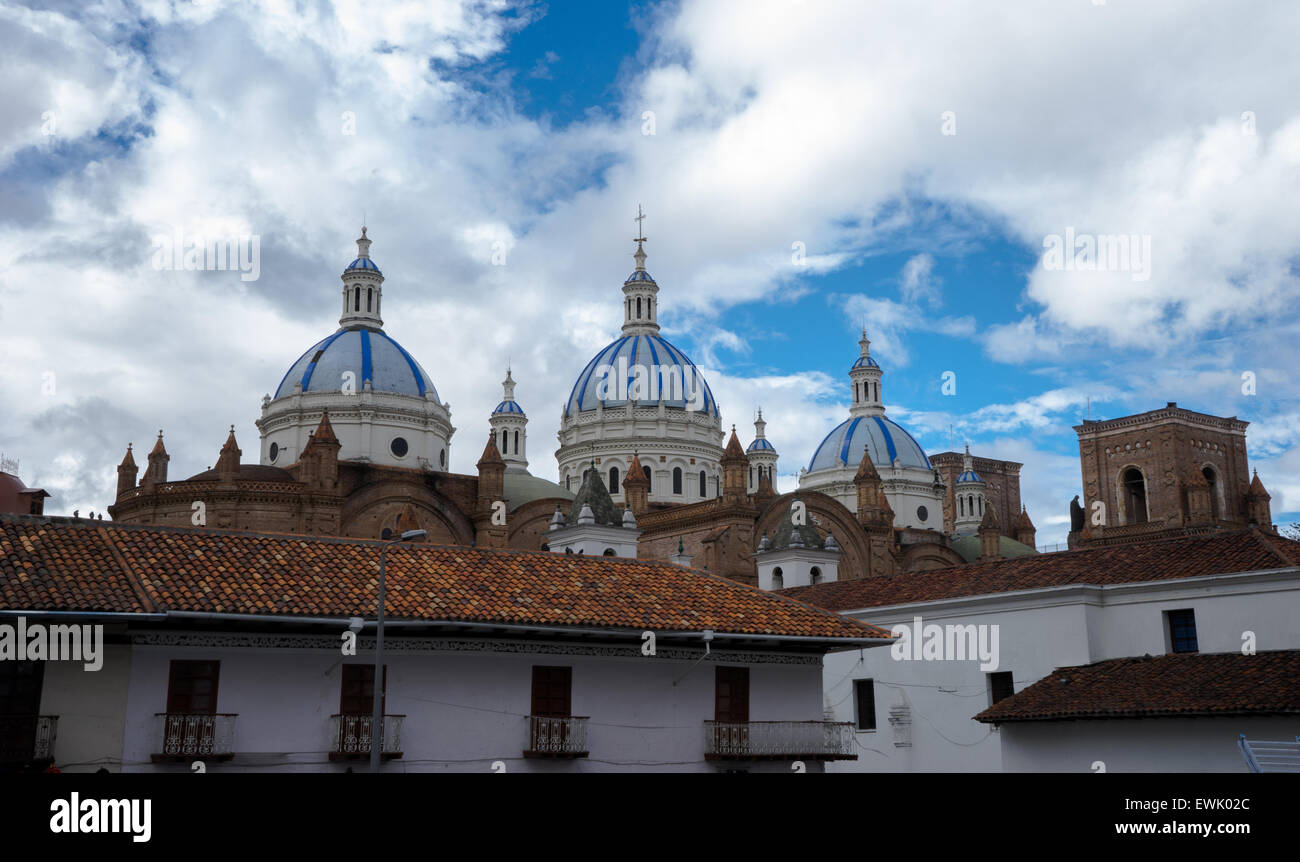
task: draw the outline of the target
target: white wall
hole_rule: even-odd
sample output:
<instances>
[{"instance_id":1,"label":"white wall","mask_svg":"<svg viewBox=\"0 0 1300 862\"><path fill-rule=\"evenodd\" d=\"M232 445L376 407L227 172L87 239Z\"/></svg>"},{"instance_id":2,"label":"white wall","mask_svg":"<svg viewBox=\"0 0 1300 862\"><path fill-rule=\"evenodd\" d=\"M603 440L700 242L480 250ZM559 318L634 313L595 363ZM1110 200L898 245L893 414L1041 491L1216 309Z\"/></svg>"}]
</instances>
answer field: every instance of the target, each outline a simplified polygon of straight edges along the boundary
<instances>
[{"instance_id":1,"label":"white wall","mask_svg":"<svg viewBox=\"0 0 1300 862\"><path fill-rule=\"evenodd\" d=\"M386 763L387 771L490 771L493 761L504 761L509 772L668 771L715 771L724 765L703 760L704 720L714 718L714 665L739 663L703 661L676 686L671 684L691 666L691 661L643 657L631 647L626 658L542 653L390 651L386 648L387 682L386 714L406 714L402 732L404 758ZM350 762L328 763L330 716L339 710L341 665L339 650L135 645L123 758L137 770L186 771L190 764L152 765L149 757L158 748L153 715L164 710L170 659L221 660L217 713L238 713L235 747L238 756L228 764L209 763L208 770L344 771ZM523 759L531 697L532 665L572 665L572 713L589 717L589 757L575 760ZM750 664L750 720L818 720L822 719L820 664ZM790 762L755 763L755 770L790 771ZM374 661L363 652L345 661L367 664ZM366 761L350 761L359 772L366 768Z\"/></svg>"},{"instance_id":2,"label":"white wall","mask_svg":"<svg viewBox=\"0 0 1300 862\"><path fill-rule=\"evenodd\" d=\"M1241 649L1243 631L1255 631L1257 650L1300 649L1300 573L1234 575L1105 587L1074 587L856 611L847 615L888 629L920 615L925 623L999 625L999 670L1012 672L1016 692L1050 674L1055 668L1088 664L1106 659L1167 653L1165 610L1194 609L1201 653L1230 652ZM859 760L831 763L827 771L1000 771L1005 732L972 719L990 705L987 676L976 661L897 661L886 647L826 656L825 699L838 721L854 721L853 679L875 679L877 731L856 733L859 745L873 752L861 751ZM890 706L903 703L911 708L911 748L896 747L889 721Z\"/></svg>"},{"instance_id":3,"label":"white wall","mask_svg":"<svg viewBox=\"0 0 1300 862\"><path fill-rule=\"evenodd\" d=\"M1092 772L1095 761L1102 761L1107 772L1249 772L1236 740L1243 733L1251 740L1294 740L1300 733L1300 717L1181 717L1177 718L1005 723L1000 729L1004 772Z\"/></svg>"},{"instance_id":4,"label":"white wall","mask_svg":"<svg viewBox=\"0 0 1300 862\"><path fill-rule=\"evenodd\" d=\"M102 665L98 671L86 671L81 661L54 661L45 663L40 710L41 715L58 715L54 748L54 765L65 772L93 772L103 766L116 773L123 743L128 683L131 670L131 650L129 646L104 644L102 648Z\"/></svg>"}]
</instances>

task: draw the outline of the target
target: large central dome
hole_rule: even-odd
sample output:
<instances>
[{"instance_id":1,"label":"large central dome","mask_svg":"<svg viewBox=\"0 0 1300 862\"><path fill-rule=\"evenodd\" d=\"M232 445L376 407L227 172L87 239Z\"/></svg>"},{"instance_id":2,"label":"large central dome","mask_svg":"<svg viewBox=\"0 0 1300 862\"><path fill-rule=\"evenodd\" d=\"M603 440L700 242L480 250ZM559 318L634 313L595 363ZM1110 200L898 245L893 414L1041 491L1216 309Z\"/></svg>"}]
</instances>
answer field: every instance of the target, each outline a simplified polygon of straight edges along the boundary
<instances>
[{"instance_id":1,"label":"large central dome","mask_svg":"<svg viewBox=\"0 0 1300 862\"><path fill-rule=\"evenodd\" d=\"M309 348L289 369L275 393L277 399L294 393L296 386L301 385L301 392L338 392L347 388L353 391L363 390L368 380L373 391L439 398L428 375L414 358L393 339L381 330L359 329L341 329Z\"/></svg>"},{"instance_id":2,"label":"large central dome","mask_svg":"<svg viewBox=\"0 0 1300 862\"><path fill-rule=\"evenodd\" d=\"M341 447L339 459L422 469L446 470L449 442L453 432L448 405L442 403L429 375L405 348L383 331L382 311L384 275L369 255L371 242L363 226L356 257L342 272L342 312L337 330L310 347L289 368L272 396L265 397L259 425L262 465L289 466L302 454L326 411Z\"/></svg>"},{"instance_id":3,"label":"large central dome","mask_svg":"<svg viewBox=\"0 0 1300 862\"><path fill-rule=\"evenodd\" d=\"M685 503L714 498L720 494L722 439L720 411L710 388L692 360L658 333L658 285L645 267L644 237L636 238L635 269L622 286L624 320L621 335L597 353L578 376L563 407L557 454L561 484L572 492L580 486L587 470L596 465L614 501L623 501L622 483L631 468L639 470L648 482L648 500L653 503Z\"/></svg>"},{"instance_id":4,"label":"large central dome","mask_svg":"<svg viewBox=\"0 0 1300 862\"><path fill-rule=\"evenodd\" d=\"M691 360L680 350L658 334L624 335L601 350L586 366L576 380L564 410L565 416L596 408L598 402L605 408L625 406L629 398L636 406L653 406L661 403L666 407L697 410L718 416L717 406L707 382Z\"/></svg>"}]
</instances>

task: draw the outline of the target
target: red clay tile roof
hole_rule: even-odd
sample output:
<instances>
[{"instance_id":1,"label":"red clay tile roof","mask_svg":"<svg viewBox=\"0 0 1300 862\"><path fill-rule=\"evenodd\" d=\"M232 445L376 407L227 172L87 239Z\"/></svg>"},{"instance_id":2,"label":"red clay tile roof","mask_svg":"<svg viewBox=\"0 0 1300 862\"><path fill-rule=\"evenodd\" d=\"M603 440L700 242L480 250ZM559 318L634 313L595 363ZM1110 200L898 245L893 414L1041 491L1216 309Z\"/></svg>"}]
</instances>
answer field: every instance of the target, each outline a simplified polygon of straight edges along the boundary
<instances>
[{"instance_id":1,"label":"red clay tile roof","mask_svg":"<svg viewBox=\"0 0 1300 862\"><path fill-rule=\"evenodd\" d=\"M1300 650L1263 651L1251 656L1238 653L1214 654L1189 653L1115 659L1078 667L1058 668L1049 676L979 713L974 719L985 723L1002 722L1168 716L1201 716L1300 713Z\"/></svg>"},{"instance_id":2,"label":"red clay tile roof","mask_svg":"<svg viewBox=\"0 0 1300 862\"><path fill-rule=\"evenodd\" d=\"M344 617L373 613L380 550L376 543L344 539L116 525L13 515L0 517L0 607L13 610L178 611ZM887 631L714 575L655 562L461 546L409 545L389 547L386 575L388 618L687 631L825 638L889 638Z\"/></svg>"},{"instance_id":3,"label":"red clay tile roof","mask_svg":"<svg viewBox=\"0 0 1300 862\"><path fill-rule=\"evenodd\" d=\"M1082 550L1030 555L1017 558L974 563L942 569L789 588L780 594L828 609L842 611L1068 585L1108 585L1282 568L1300 565L1300 543L1252 529Z\"/></svg>"}]
</instances>

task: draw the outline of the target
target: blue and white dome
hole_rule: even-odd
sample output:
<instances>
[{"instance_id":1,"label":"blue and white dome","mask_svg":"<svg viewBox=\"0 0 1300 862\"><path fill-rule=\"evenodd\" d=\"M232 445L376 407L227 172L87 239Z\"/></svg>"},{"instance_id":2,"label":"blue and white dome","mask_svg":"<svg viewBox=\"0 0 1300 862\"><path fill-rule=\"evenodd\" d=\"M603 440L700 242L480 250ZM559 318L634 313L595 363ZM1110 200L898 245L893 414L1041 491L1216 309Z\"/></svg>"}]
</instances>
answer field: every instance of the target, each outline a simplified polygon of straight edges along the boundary
<instances>
[{"instance_id":1,"label":"blue and white dome","mask_svg":"<svg viewBox=\"0 0 1300 862\"><path fill-rule=\"evenodd\" d=\"M765 451L775 451L775 447L765 438L757 438L747 447L746 452Z\"/></svg>"},{"instance_id":2,"label":"blue and white dome","mask_svg":"<svg viewBox=\"0 0 1300 862\"><path fill-rule=\"evenodd\" d=\"M872 461L878 465L890 465L897 459L902 466L932 470L931 465L923 449L908 432L895 422L878 415L851 417L831 431L818 447L808 466L808 472L857 465L861 461L864 448L869 448Z\"/></svg>"},{"instance_id":3,"label":"blue and white dome","mask_svg":"<svg viewBox=\"0 0 1300 862\"><path fill-rule=\"evenodd\" d=\"M880 367L874 358L868 355L864 355L859 357L851 367L850 371L860 368L878 368Z\"/></svg>"},{"instance_id":4,"label":"blue and white dome","mask_svg":"<svg viewBox=\"0 0 1300 862\"><path fill-rule=\"evenodd\" d=\"M625 283L642 282L656 283L655 281L647 271L641 270L636 270L626 279Z\"/></svg>"},{"instance_id":5,"label":"blue and white dome","mask_svg":"<svg viewBox=\"0 0 1300 862\"><path fill-rule=\"evenodd\" d=\"M522 408L515 400L503 400L492 410L492 415L503 414L525 414Z\"/></svg>"},{"instance_id":6,"label":"blue and white dome","mask_svg":"<svg viewBox=\"0 0 1300 862\"><path fill-rule=\"evenodd\" d=\"M967 470L959 474L955 481L958 483L966 483L964 482L981 483L985 481L974 470Z\"/></svg>"},{"instance_id":7,"label":"blue and white dome","mask_svg":"<svg viewBox=\"0 0 1300 862\"><path fill-rule=\"evenodd\" d=\"M339 392L349 379L344 376L347 371L352 373L350 380L356 392L362 391L367 380L371 382L372 391L424 397L430 394L435 401L439 401L437 393L428 375L409 353L381 330L361 328L357 329L341 329L311 347L290 367L273 397L278 398L294 394L296 384L301 383L302 392Z\"/></svg>"},{"instance_id":8,"label":"blue and white dome","mask_svg":"<svg viewBox=\"0 0 1300 862\"><path fill-rule=\"evenodd\" d=\"M646 406L662 403L667 407L684 408L697 405L701 412L717 417L719 413L710 388L692 361L681 351L657 334L636 334L620 337L598 353L586 366L576 380L564 410L566 416L596 409L598 400L606 408L626 405L626 398L638 394L634 387L636 368L640 366L646 369L645 375L653 377L657 398L632 398L635 404ZM677 368L679 381L686 382L670 392L669 368ZM625 367L627 375L626 383L621 385L616 378ZM598 388L606 395L598 398ZM658 375L653 374L656 367L660 369ZM701 393L697 401L696 391Z\"/></svg>"},{"instance_id":9,"label":"blue and white dome","mask_svg":"<svg viewBox=\"0 0 1300 862\"><path fill-rule=\"evenodd\" d=\"M366 270L378 273L381 272L375 263L367 257L358 257L345 268L345 272L356 270Z\"/></svg>"}]
</instances>

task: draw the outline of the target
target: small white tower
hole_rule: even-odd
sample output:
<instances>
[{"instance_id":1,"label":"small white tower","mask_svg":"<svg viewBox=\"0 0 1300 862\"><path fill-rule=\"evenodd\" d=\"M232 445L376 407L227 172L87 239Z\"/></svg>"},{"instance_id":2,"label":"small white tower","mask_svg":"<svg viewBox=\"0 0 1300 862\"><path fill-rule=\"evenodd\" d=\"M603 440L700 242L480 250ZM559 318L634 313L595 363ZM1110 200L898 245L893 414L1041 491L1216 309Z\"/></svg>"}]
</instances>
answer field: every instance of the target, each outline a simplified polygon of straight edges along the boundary
<instances>
[{"instance_id":1,"label":"small white tower","mask_svg":"<svg viewBox=\"0 0 1300 862\"><path fill-rule=\"evenodd\" d=\"M641 232L641 226L645 216L638 205L638 226L637 249L633 256L637 266L621 288L625 298L625 322L622 328L623 335L656 335L660 329L657 321L657 296L659 289L656 283L645 268L646 254L642 246L646 239Z\"/></svg>"},{"instance_id":2,"label":"small white tower","mask_svg":"<svg viewBox=\"0 0 1300 862\"><path fill-rule=\"evenodd\" d=\"M973 469L973 460L967 443L963 460L963 470L954 483L954 533L958 535L970 535L977 531L984 516L986 504L986 483Z\"/></svg>"},{"instance_id":3,"label":"small white tower","mask_svg":"<svg viewBox=\"0 0 1300 862\"><path fill-rule=\"evenodd\" d=\"M774 446L765 436L765 422L760 408L754 423L755 431L755 438L746 450L750 465L749 474L747 478L747 493L754 494L758 489L762 478L765 474L775 490L775 474L777 469L778 453Z\"/></svg>"},{"instance_id":4,"label":"small white tower","mask_svg":"<svg viewBox=\"0 0 1300 862\"><path fill-rule=\"evenodd\" d=\"M382 327L383 323L380 313L384 277L378 267L370 258L369 252L371 241L366 237L367 228L362 226L361 237L357 239L357 257L347 268L341 277L343 282L343 301L340 326L345 329L363 326Z\"/></svg>"},{"instance_id":5,"label":"small white tower","mask_svg":"<svg viewBox=\"0 0 1300 862\"><path fill-rule=\"evenodd\" d=\"M837 581L840 547L830 532L823 538L811 520L803 503L796 498L771 539L764 533L754 556L758 571L759 589L772 590Z\"/></svg>"},{"instance_id":6,"label":"small white tower","mask_svg":"<svg viewBox=\"0 0 1300 862\"><path fill-rule=\"evenodd\" d=\"M504 394L503 400L494 409L489 420L492 433L498 449L507 466L505 470L509 473L526 473L528 464L526 457L526 428L528 420L523 408L514 400L515 382L508 367L506 379L502 382Z\"/></svg>"},{"instance_id":7,"label":"small white tower","mask_svg":"<svg viewBox=\"0 0 1300 862\"><path fill-rule=\"evenodd\" d=\"M570 507L567 518L557 506L544 540L552 553L615 557L636 558L640 531L632 512L615 507L597 469L592 465L585 471L583 482Z\"/></svg>"},{"instance_id":8,"label":"small white tower","mask_svg":"<svg viewBox=\"0 0 1300 862\"><path fill-rule=\"evenodd\" d=\"M885 411L881 394L881 379L883 371L869 353L869 342L864 328L859 342L861 354L850 370L850 378L853 389L852 405L850 411L851 416L860 416L883 415Z\"/></svg>"}]
</instances>

